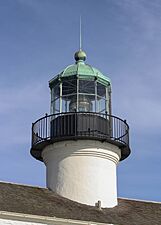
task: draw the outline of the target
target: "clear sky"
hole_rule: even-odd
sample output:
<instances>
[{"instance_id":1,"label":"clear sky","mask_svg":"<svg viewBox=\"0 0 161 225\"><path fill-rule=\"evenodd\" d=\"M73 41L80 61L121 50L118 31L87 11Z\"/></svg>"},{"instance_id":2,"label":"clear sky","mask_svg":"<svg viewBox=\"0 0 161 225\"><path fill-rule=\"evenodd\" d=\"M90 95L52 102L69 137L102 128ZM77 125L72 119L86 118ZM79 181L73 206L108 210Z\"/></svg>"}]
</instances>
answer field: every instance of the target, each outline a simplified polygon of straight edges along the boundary
<instances>
[{"instance_id":1,"label":"clear sky","mask_svg":"<svg viewBox=\"0 0 161 225\"><path fill-rule=\"evenodd\" d=\"M50 101L50 92L48 86L48 82L51 78L68 65L74 63L73 55L79 46L79 16L82 15L83 48L87 55L87 63L97 68L112 79L112 100L113 114L127 120L130 126L130 139L132 154L118 166L118 196L123 197L150 200L161 201L161 0L155 0L49 0L0 0L0 180L10 182L40 186L45 186L45 165L31 157L29 153L31 141L31 123L49 111Z\"/></svg>"}]
</instances>

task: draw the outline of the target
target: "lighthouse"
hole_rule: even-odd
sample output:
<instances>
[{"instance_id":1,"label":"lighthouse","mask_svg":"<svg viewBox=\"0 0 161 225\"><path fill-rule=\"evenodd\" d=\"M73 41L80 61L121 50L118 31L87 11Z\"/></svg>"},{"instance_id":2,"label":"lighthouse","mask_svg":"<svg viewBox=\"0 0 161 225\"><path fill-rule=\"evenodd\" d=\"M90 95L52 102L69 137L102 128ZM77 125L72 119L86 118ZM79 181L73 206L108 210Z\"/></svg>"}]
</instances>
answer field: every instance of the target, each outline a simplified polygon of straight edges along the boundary
<instances>
[{"instance_id":1,"label":"lighthouse","mask_svg":"<svg viewBox=\"0 0 161 225\"><path fill-rule=\"evenodd\" d=\"M99 202L102 207L113 207L117 205L117 175L116 171L118 163L128 157L130 153L129 140L129 127L126 121L116 116L112 115L111 98L111 82L109 78L103 74L97 69L86 63L86 53L80 49L74 56L75 60L74 64L68 66L61 72L49 81L49 85L51 93L51 110L50 115L47 114L32 124L32 138L31 155L38 160L44 162L46 169L46 178L47 188L66 198L85 204L91 205L95 205Z\"/></svg>"}]
</instances>

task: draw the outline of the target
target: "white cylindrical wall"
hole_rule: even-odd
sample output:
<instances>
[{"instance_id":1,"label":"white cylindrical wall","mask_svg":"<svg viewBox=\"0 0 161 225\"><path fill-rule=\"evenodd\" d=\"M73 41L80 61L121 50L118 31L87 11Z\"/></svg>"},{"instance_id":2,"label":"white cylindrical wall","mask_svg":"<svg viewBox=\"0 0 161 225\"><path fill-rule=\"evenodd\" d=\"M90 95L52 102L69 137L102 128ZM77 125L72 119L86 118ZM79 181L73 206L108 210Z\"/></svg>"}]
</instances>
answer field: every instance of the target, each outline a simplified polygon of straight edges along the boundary
<instances>
[{"instance_id":1,"label":"white cylindrical wall","mask_svg":"<svg viewBox=\"0 0 161 225\"><path fill-rule=\"evenodd\" d=\"M121 150L116 146L106 142L103 143L99 141L91 140L78 140L76 141L65 141L57 142L53 144L49 145L43 150L42 155L45 164L47 169L47 187L60 195L75 201L86 204L91 205L95 205L96 202L101 201L101 207L113 207L117 205L117 187L116 166L121 156Z\"/></svg>"}]
</instances>

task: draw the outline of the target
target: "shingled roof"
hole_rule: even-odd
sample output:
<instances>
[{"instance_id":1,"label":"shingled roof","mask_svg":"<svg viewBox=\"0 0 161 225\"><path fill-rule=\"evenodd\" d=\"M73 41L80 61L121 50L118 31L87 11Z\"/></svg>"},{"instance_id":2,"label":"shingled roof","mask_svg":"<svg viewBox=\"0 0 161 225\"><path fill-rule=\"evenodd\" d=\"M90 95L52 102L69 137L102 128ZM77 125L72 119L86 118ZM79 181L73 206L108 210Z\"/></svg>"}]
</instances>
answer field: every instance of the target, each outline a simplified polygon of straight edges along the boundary
<instances>
[{"instance_id":1,"label":"shingled roof","mask_svg":"<svg viewBox=\"0 0 161 225\"><path fill-rule=\"evenodd\" d=\"M62 197L51 191L45 188L36 187L6 183L0 182L0 211L3 211L20 213L36 215L62 218L67 219L81 220L88 221L117 224L130 225L153 225L151 224L160 225L161 223L161 203L148 202L118 198L119 205L113 208L105 208L101 210L93 206L90 206L78 203Z\"/></svg>"}]
</instances>

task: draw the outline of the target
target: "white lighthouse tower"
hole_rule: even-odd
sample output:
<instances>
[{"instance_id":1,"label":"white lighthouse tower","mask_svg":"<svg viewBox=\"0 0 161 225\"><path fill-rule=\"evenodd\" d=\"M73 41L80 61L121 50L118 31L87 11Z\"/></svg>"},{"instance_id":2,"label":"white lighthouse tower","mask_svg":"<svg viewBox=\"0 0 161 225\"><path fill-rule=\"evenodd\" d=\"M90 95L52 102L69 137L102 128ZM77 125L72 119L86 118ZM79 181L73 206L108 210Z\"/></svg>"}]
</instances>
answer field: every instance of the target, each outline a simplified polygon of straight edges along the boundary
<instances>
[{"instance_id":1,"label":"white lighthouse tower","mask_svg":"<svg viewBox=\"0 0 161 225\"><path fill-rule=\"evenodd\" d=\"M85 63L86 55L84 51L80 50L75 53L75 64L71 65L66 68L59 74L49 81L49 86L51 90L51 114L37 120L32 126L32 142L31 153L33 157L44 162L46 166L47 176L47 187L62 196L78 202L90 205L95 205L99 200L102 207L113 207L117 205L117 183L116 168L119 161L125 159L130 154L129 141L129 127L125 121L111 114L111 83L110 79L95 68Z\"/></svg>"}]
</instances>

